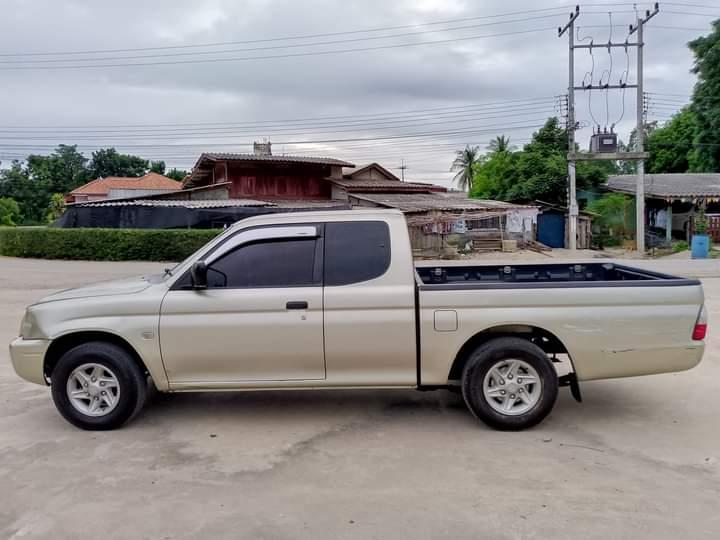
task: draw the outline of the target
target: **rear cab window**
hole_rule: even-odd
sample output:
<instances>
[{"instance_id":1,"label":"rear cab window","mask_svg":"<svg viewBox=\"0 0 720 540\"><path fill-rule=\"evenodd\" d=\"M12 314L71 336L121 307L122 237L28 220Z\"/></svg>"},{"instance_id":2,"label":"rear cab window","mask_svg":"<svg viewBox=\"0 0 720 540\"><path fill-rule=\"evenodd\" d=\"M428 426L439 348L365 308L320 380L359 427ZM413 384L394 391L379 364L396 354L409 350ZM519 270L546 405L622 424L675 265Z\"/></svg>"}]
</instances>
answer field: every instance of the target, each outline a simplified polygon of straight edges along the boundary
<instances>
[{"instance_id":1,"label":"rear cab window","mask_svg":"<svg viewBox=\"0 0 720 540\"><path fill-rule=\"evenodd\" d=\"M390 265L391 257L390 235L387 223L380 221L351 221L347 222L329 222L325 224L325 233L324 282L325 286L334 286L354 284L374 279L379 277L386 273Z\"/></svg>"}]
</instances>

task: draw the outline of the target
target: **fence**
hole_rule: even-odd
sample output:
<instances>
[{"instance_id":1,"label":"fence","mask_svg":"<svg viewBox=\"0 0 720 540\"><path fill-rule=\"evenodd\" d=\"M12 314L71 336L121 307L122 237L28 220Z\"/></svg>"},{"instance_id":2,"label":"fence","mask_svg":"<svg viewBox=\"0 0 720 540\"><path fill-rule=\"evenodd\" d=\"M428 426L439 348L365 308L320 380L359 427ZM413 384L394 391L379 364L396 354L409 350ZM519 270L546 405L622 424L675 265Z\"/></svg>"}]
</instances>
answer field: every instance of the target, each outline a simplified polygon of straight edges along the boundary
<instances>
[{"instance_id":1,"label":"fence","mask_svg":"<svg viewBox=\"0 0 720 540\"><path fill-rule=\"evenodd\" d=\"M708 222L708 228L707 233L714 242L720 243L720 214L705 214ZM688 229L689 231L688 240L689 242L691 238L695 231L695 222L696 220L694 216L691 216L689 225Z\"/></svg>"}]
</instances>

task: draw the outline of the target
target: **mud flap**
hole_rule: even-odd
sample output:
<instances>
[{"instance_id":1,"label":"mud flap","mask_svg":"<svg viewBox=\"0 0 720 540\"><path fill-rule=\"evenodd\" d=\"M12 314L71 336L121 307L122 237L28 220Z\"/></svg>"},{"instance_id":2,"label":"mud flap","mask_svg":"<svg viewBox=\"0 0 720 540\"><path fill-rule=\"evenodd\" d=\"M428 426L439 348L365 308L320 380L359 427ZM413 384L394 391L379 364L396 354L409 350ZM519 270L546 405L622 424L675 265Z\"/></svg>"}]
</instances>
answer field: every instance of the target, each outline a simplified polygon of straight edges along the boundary
<instances>
[{"instance_id":1,"label":"mud flap","mask_svg":"<svg viewBox=\"0 0 720 540\"><path fill-rule=\"evenodd\" d=\"M569 386L572 396L578 403L582 403L582 397L579 385L577 378L575 374L571 372L559 378L559 386Z\"/></svg>"}]
</instances>

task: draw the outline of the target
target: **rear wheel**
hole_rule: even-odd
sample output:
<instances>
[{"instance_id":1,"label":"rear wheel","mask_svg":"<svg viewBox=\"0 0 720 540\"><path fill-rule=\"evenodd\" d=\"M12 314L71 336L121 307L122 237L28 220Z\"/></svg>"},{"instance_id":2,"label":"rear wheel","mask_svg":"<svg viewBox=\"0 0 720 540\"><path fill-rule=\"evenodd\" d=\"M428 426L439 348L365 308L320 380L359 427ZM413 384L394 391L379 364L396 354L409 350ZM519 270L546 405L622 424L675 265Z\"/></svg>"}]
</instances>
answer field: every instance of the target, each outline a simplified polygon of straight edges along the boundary
<instances>
[{"instance_id":1,"label":"rear wheel","mask_svg":"<svg viewBox=\"0 0 720 540\"><path fill-rule=\"evenodd\" d=\"M479 347L472 353L465 366L462 378L462 391L465 402L473 414L489 426L502 430L520 430L534 426L545 418L553 408L558 392L558 379L556 371L544 352L537 345L520 338L498 338Z\"/></svg>"},{"instance_id":2,"label":"rear wheel","mask_svg":"<svg viewBox=\"0 0 720 540\"><path fill-rule=\"evenodd\" d=\"M61 415L72 424L85 430L110 430L121 426L138 412L145 402L147 390L147 380L141 369L137 365L133 357L125 350L113 344L101 342L92 342L80 345L67 352L60 358L51 375L51 388L53 401Z\"/></svg>"}]
</instances>

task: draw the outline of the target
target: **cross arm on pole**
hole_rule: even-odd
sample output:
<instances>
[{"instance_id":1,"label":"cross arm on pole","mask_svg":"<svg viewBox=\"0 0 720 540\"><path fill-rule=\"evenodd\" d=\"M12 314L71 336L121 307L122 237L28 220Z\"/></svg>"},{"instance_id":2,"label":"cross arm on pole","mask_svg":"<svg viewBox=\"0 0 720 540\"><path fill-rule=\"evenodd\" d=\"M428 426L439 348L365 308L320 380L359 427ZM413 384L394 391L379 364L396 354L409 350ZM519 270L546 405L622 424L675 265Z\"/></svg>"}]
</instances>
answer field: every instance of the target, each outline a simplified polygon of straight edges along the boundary
<instances>
[{"instance_id":1,"label":"cross arm on pole","mask_svg":"<svg viewBox=\"0 0 720 540\"><path fill-rule=\"evenodd\" d=\"M647 23L651 18L658 14L659 10L659 4L657 1L654 5L654 8L652 12L650 10L646 10L645 17L641 19L639 17L637 24L633 25L631 24L629 28L629 34L631 35L637 31L639 25Z\"/></svg>"},{"instance_id":2,"label":"cross arm on pole","mask_svg":"<svg viewBox=\"0 0 720 540\"><path fill-rule=\"evenodd\" d=\"M633 42L623 42L621 43L603 43L597 44L593 43L587 44L580 44L574 45L574 48L579 49L589 49L614 48L620 48L637 47L639 43Z\"/></svg>"},{"instance_id":3,"label":"cross arm on pole","mask_svg":"<svg viewBox=\"0 0 720 540\"><path fill-rule=\"evenodd\" d=\"M573 24L575 20L579 17L580 11L580 6L576 5L574 12L570 14L569 20L564 27L558 27L558 37L561 37Z\"/></svg>"},{"instance_id":4,"label":"cross arm on pole","mask_svg":"<svg viewBox=\"0 0 720 540\"><path fill-rule=\"evenodd\" d=\"M637 88L637 84L622 84L616 85L608 84L606 85L593 85L575 86L574 89L577 90L599 90L616 89Z\"/></svg>"}]
</instances>

